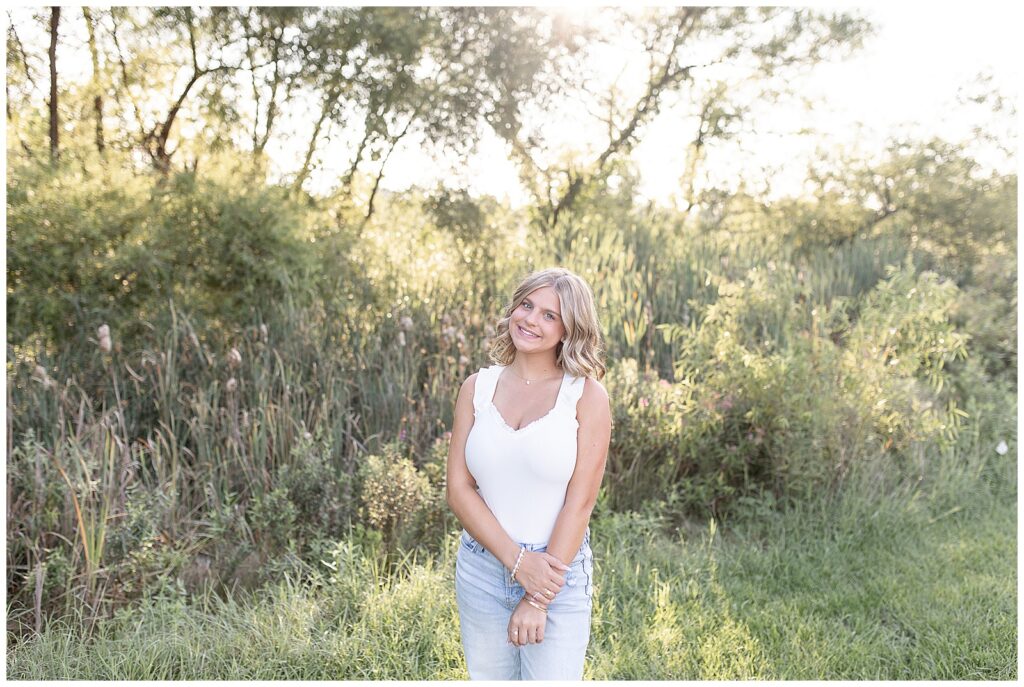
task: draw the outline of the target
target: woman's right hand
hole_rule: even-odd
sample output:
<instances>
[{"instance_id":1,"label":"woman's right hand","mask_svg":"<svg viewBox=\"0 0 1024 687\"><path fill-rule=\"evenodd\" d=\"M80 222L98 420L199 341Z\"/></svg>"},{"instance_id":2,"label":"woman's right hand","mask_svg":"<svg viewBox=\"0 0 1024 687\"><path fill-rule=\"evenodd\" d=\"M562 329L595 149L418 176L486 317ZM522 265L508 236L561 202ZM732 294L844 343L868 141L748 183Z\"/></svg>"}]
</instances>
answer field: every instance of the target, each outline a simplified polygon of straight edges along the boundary
<instances>
[{"instance_id":1,"label":"woman's right hand","mask_svg":"<svg viewBox=\"0 0 1024 687\"><path fill-rule=\"evenodd\" d=\"M524 554L515 578L525 589L526 597L546 605L550 603L561 589L565 581L565 573L571 568L552 555L545 552L532 552L528 551Z\"/></svg>"}]
</instances>

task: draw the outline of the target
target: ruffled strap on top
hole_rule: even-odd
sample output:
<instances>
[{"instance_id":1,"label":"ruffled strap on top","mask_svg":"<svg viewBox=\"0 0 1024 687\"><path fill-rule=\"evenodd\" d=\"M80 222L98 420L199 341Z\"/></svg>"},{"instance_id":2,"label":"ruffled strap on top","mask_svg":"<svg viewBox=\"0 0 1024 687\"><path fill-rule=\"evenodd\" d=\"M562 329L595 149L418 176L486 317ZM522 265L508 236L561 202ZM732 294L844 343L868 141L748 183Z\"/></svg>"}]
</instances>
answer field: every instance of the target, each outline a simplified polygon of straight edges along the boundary
<instances>
[{"instance_id":1,"label":"ruffled strap on top","mask_svg":"<svg viewBox=\"0 0 1024 687\"><path fill-rule=\"evenodd\" d=\"M565 407L574 414L576 405L581 397L585 387L586 377L576 377L568 376L563 381L556 404L560 404Z\"/></svg>"},{"instance_id":2,"label":"ruffled strap on top","mask_svg":"<svg viewBox=\"0 0 1024 687\"><path fill-rule=\"evenodd\" d=\"M489 404L493 398L498 378L502 368L498 365L492 365L492 366L480 369L477 376L475 384L474 401L474 409L478 412L484 410Z\"/></svg>"}]
</instances>

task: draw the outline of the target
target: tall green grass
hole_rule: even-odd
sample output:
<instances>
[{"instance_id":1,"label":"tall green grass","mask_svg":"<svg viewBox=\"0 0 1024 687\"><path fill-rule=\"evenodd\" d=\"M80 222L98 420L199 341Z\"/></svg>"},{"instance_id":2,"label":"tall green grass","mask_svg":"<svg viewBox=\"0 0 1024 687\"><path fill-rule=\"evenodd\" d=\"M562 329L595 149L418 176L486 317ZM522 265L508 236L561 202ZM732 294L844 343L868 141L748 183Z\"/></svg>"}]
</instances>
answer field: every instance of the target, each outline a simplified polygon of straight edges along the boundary
<instances>
[{"instance_id":1,"label":"tall green grass","mask_svg":"<svg viewBox=\"0 0 1024 687\"><path fill-rule=\"evenodd\" d=\"M784 512L769 508L749 512L725 529L712 520L667 529L666 505L631 514L600 513L594 520L595 588L592 633L584 677L591 679L1016 679L1016 490L1004 481L1017 470L1006 456L980 466L961 456L942 459L943 481L903 482L885 493L851 486L840 496L811 500ZM189 601L183 591L167 590L100 623L91 638L82 640L75 618L51 624L42 634L18 645L8 656L9 679L466 679L453 588L455 537L453 532L440 554L405 558L389 573L372 547L342 540L308 563L297 563L278 582L256 592L221 597L209 592Z\"/></svg>"}]
</instances>

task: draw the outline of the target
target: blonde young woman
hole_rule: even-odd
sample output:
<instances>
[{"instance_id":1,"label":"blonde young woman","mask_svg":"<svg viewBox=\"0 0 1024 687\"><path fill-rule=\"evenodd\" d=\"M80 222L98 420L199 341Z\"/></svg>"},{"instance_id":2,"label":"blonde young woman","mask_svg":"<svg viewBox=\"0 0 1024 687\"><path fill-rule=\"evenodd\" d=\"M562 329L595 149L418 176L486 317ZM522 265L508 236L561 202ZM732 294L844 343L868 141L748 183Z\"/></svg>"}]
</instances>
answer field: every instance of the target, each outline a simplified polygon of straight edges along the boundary
<instances>
[{"instance_id":1,"label":"blonde young woman","mask_svg":"<svg viewBox=\"0 0 1024 687\"><path fill-rule=\"evenodd\" d=\"M532 273L519 285L497 326L497 335L489 354L494 364L471 375L460 387L447 466L447 502L464 527L456 563L456 592L464 652L471 679L581 679L590 630L593 587L593 562L589 539L589 522L603 474L612 427L608 396L599 379L604 376L603 343L592 291L583 279L564 268L551 268Z\"/></svg>"}]
</instances>

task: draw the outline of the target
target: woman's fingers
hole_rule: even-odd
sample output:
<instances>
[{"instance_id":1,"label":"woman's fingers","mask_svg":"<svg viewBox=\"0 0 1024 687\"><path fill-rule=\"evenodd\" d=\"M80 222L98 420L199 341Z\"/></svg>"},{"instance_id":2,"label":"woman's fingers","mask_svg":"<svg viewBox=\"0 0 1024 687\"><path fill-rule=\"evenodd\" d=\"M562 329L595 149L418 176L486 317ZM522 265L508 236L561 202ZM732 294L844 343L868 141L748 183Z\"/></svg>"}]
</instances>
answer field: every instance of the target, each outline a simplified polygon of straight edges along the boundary
<instances>
[{"instance_id":1,"label":"woman's fingers","mask_svg":"<svg viewBox=\"0 0 1024 687\"><path fill-rule=\"evenodd\" d=\"M563 571L567 572L571 568L568 566L563 563L558 559L552 555L546 552L542 552L541 554L544 558L554 569Z\"/></svg>"},{"instance_id":2,"label":"woman's fingers","mask_svg":"<svg viewBox=\"0 0 1024 687\"><path fill-rule=\"evenodd\" d=\"M555 557L545 552L528 552L523 560L516 579L525 589L528 597L548 603L558 594L565 584L565 574L570 568Z\"/></svg>"}]
</instances>

